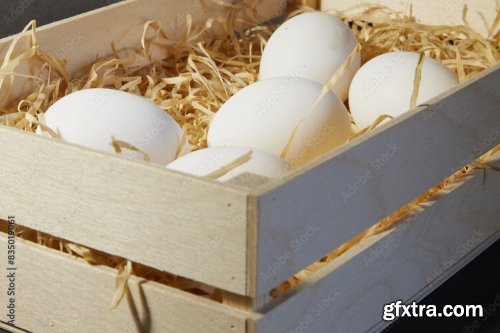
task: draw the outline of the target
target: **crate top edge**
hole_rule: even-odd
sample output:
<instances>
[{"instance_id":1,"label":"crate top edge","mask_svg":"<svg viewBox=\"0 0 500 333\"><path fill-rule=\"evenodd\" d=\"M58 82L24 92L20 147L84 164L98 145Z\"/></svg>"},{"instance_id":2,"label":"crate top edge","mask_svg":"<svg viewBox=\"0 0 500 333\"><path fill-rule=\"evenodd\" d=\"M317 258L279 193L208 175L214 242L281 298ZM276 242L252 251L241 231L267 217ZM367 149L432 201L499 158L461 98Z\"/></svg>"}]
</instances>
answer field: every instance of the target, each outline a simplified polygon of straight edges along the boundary
<instances>
[{"instance_id":1,"label":"crate top edge","mask_svg":"<svg viewBox=\"0 0 500 333\"><path fill-rule=\"evenodd\" d=\"M67 23L80 20L97 14L118 8L129 6L132 2L133 3L144 0L120 0L119 2L115 3L108 4L102 7L98 8L79 14L66 18L42 25L36 28L37 33L43 33L48 30L51 30ZM0 46L10 43L17 38L21 38L30 34L29 30L28 32L19 32L12 35L0 38ZM26 22L27 25L30 22Z\"/></svg>"}]
</instances>

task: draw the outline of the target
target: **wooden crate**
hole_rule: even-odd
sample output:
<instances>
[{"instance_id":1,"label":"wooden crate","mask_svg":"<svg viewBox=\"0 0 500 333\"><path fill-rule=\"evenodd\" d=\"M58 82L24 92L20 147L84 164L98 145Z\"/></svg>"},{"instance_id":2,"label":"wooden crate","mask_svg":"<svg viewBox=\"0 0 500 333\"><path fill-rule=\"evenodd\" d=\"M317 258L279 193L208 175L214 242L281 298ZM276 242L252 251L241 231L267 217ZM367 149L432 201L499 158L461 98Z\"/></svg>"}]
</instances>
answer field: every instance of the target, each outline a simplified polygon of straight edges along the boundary
<instances>
[{"instance_id":1,"label":"wooden crate","mask_svg":"<svg viewBox=\"0 0 500 333\"><path fill-rule=\"evenodd\" d=\"M6 220L9 214L15 215L17 224L224 290L227 302L222 304L158 283L132 276L129 283L132 302L123 301L117 309L109 310L117 270L100 266L92 266L80 259L21 239L17 240L17 326L35 332L259 332L358 332L377 331L389 323L382 321L383 304L397 300L418 301L500 237L498 201L500 184L500 174L489 170L475 171L408 218L395 228L370 238L353 247L277 299L271 300L269 293L273 288L412 200L499 143L500 117L498 109L500 71L498 65L474 79L354 141L311 165L280 180L251 187L243 182L225 184L188 176L153 165L109 155L0 126L0 185L0 218ZM39 29L39 41L49 52L64 49L73 73L96 56L110 53L109 44L113 40L118 48L137 46L145 20L158 19L173 35L182 33L174 22L188 12L193 13L195 21L223 13L224 8L205 1L135 0L117 4ZM371 163L387 155L389 150L393 152L381 169L364 178L362 186L347 197L343 193L371 168ZM260 1L259 11L264 19L279 16L285 9L286 2ZM0 57L6 53L12 37L0 41ZM0 249L6 248L7 236L4 232L0 236ZM3 268L7 252L0 250L0 261ZM71 43L74 36L70 32L78 32L79 43ZM1 295L0 308L5 309L7 300ZM7 321L1 312L0 320Z\"/></svg>"}]
</instances>

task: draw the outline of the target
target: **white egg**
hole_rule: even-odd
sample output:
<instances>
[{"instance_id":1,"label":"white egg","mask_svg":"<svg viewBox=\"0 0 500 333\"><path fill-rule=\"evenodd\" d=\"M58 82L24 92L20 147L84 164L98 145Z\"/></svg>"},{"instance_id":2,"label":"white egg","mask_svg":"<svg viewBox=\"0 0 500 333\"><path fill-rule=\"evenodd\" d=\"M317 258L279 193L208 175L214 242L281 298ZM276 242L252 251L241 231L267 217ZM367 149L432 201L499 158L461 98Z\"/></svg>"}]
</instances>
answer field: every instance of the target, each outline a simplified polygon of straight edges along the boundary
<instances>
[{"instance_id":1,"label":"white egg","mask_svg":"<svg viewBox=\"0 0 500 333\"><path fill-rule=\"evenodd\" d=\"M262 55L260 66L260 80L274 77L297 76L305 78L324 84L332 77L352 52L357 44L356 38L348 26L335 16L321 12L308 12L296 16L283 23L272 35L268 41ZM354 61L333 88L333 90L341 100L346 100L350 83L355 73L360 68L360 57L359 52Z\"/></svg>"},{"instance_id":2,"label":"white egg","mask_svg":"<svg viewBox=\"0 0 500 333\"><path fill-rule=\"evenodd\" d=\"M212 147L193 152L185 155L167 165L167 168L187 173L198 176L206 176L227 166L251 151L251 159L233 169L219 178L218 181L226 181L239 175L245 173L250 173L269 178L276 178L283 177L289 170L289 166L286 162L271 154L261 151L249 148L239 147Z\"/></svg>"},{"instance_id":3,"label":"white egg","mask_svg":"<svg viewBox=\"0 0 500 333\"><path fill-rule=\"evenodd\" d=\"M45 114L45 120L48 127L60 135L65 141L106 152L112 153L116 152L111 144L112 138L132 145L148 155L152 162L165 165L174 159L180 141L183 135L182 130L173 118L152 102L137 95L116 90L99 88L97 89L86 89L68 95L59 100L49 108ZM142 159L143 155L124 148L122 154L127 157ZM189 150L187 145L184 150Z\"/></svg>"},{"instance_id":4,"label":"white egg","mask_svg":"<svg viewBox=\"0 0 500 333\"><path fill-rule=\"evenodd\" d=\"M276 78L256 82L240 90L225 103L215 115L210 125L208 133L208 143L209 147L220 146L237 146L250 147L268 152L279 157L288 145L288 154L284 156L286 161L294 166L301 165L319 156L327 153L346 141L351 135L350 117L345 107L335 94L328 92L312 111L313 105L318 98L322 87L319 83L296 77ZM295 130L294 140L290 139Z\"/></svg>"},{"instance_id":5,"label":"white egg","mask_svg":"<svg viewBox=\"0 0 500 333\"><path fill-rule=\"evenodd\" d=\"M378 117L385 114L396 117L410 110L411 106L411 99L414 88L414 80L420 54L412 52L391 52L375 57L362 66L353 79L349 94L349 105L352 116L358 128L364 128L374 123ZM446 67L437 61L425 56L421 72L421 76L417 104L421 104L457 85L459 81L456 75Z\"/></svg>"}]
</instances>

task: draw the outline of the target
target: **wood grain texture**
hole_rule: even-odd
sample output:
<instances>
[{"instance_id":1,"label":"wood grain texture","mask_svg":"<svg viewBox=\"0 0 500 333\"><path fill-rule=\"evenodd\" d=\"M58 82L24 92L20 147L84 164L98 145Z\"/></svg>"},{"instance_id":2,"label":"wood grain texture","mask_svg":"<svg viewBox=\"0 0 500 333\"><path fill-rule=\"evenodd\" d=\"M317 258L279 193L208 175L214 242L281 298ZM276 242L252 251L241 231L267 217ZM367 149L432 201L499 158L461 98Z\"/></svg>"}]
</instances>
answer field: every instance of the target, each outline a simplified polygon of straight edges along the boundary
<instances>
[{"instance_id":1,"label":"wood grain texture","mask_svg":"<svg viewBox=\"0 0 500 333\"><path fill-rule=\"evenodd\" d=\"M382 322L383 305L398 300L405 302L418 301L428 294L487 247L500 238L498 201L500 197L500 173L493 171L478 171L459 186L401 224L397 228L370 238L354 247L314 274L276 301L275 307L254 324L256 332L290 333L299 332L317 333L332 332L377 332L390 323Z\"/></svg>"},{"instance_id":2,"label":"wood grain texture","mask_svg":"<svg viewBox=\"0 0 500 333\"><path fill-rule=\"evenodd\" d=\"M162 270L189 278L236 293L246 294L247 195L226 185L181 174L153 165L113 156L4 127L0 127L1 154L0 165L2 172L0 198L0 218L6 219L8 214L18 217L18 224Z\"/></svg>"},{"instance_id":3,"label":"wood grain texture","mask_svg":"<svg viewBox=\"0 0 500 333\"><path fill-rule=\"evenodd\" d=\"M259 196L258 237L257 294L262 295L286 279L417 197L500 142L500 129L499 94L497 88L500 84L500 66L496 66L474 79L441 96L429 101L429 106L418 108L360 138L354 140L329 156L285 179L271 184Z\"/></svg>"},{"instance_id":4,"label":"wood grain texture","mask_svg":"<svg viewBox=\"0 0 500 333\"><path fill-rule=\"evenodd\" d=\"M409 13L412 6L414 16L423 24L438 25L463 25L463 9L466 4L468 9L467 21L473 29L479 32L484 36L488 36L488 31L495 19L497 11L497 4L496 0L453 0L445 1L423 0L372 0L368 1L358 0L321 0L321 6L322 10L334 9L344 11L361 5L372 4L377 4L385 6L404 13Z\"/></svg>"},{"instance_id":5,"label":"wood grain texture","mask_svg":"<svg viewBox=\"0 0 500 333\"><path fill-rule=\"evenodd\" d=\"M109 310L115 287L115 270L107 267L92 266L83 261L57 251L51 250L17 238L16 247L16 325L30 331L38 333L86 333L90 332L193 333L205 332L210 333L246 333L247 314L227 306L163 285L132 276L129 281L131 300L130 304L125 297L117 309ZM6 234L0 233L0 270L5 271L6 255ZM5 309L7 298L3 296L4 289L0 301L0 308ZM5 321L5 310L0 312L0 320ZM135 311L128 305L134 303ZM1 281L2 289L5 284ZM2 279L6 278L2 272Z\"/></svg>"}]
</instances>

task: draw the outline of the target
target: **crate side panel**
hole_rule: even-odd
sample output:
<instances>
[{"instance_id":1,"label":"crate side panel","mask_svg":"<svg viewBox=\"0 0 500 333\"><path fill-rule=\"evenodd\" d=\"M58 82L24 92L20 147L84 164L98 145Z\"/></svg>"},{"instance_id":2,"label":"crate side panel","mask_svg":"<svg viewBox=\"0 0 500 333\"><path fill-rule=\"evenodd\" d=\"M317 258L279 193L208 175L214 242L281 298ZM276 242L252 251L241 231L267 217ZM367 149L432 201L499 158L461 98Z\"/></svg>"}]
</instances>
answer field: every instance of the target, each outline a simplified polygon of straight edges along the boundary
<instances>
[{"instance_id":1,"label":"crate side panel","mask_svg":"<svg viewBox=\"0 0 500 333\"><path fill-rule=\"evenodd\" d=\"M244 313L191 294L133 276L129 281L130 294L120 304L116 309L109 309L115 290L115 281L116 271L108 267L92 266L80 259L21 240L17 238L15 265L15 324L20 327L37 333L94 332L184 332L188 333L203 332L245 332L246 320ZM0 233L0 267L4 270L7 261L6 254L7 239L6 234ZM0 306L5 309L9 300L2 296L0 300ZM7 321L6 312L2 311L0 320Z\"/></svg>"},{"instance_id":2,"label":"crate side panel","mask_svg":"<svg viewBox=\"0 0 500 333\"><path fill-rule=\"evenodd\" d=\"M128 49L139 48L145 23L151 20L156 20L161 23L169 38L176 39L182 38L186 34L187 20L187 15L191 16L193 27L203 22L209 18L225 16L229 8L211 1L201 0L175 1L158 0L128 0L43 26L37 30L37 39L40 45L47 51L52 52L60 58L69 59L68 68L70 72L87 64L94 58L108 55L113 53L111 42L119 49ZM264 21L282 15L287 8L288 1L258 0L254 8L253 17L243 17L250 20L259 20ZM4 57L14 36L0 39L0 58ZM251 0L246 2L251 4Z\"/></svg>"},{"instance_id":3,"label":"crate side panel","mask_svg":"<svg viewBox=\"0 0 500 333\"><path fill-rule=\"evenodd\" d=\"M430 106L418 108L356 140L309 168L260 196L258 204L260 209L258 230L259 244L257 282L258 294L263 294L301 269L312 263L417 197L500 142L500 114L498 110L499 95L496 89L500 84L500 65L481 76L430 102Z\"/></svg>"},{"instance_id":4,"label":"crate side panel","mask_svg":"<svg viewBox=\"0 0 500 333\"><path fill-rule=\"evenodd\" d=\"M368 1L358 0L322 0L321 5L323 10L329 10L333 9L343 11L351 9L361 5L372 4L382 5L390 8L394 10L408 14L411 6L413 15L423 24L438 25L463 25L463 9L466 4L468 9L467 21L473 29L485 36L489 34L489 29L494 22L497 11L497 4L496 0L481 0L483 1L469 0L438 1L430 0L372 0Z\"/></svg>"},{"instance_id":5,"label":"crate side panel","mask_svg":"<svg viewBox=\"0 0 500 333\"><path fill-rule=\"evenodd\" d=\"M67 60L67 68L69 73L74 73L76 77L82 68L90 63L95 59L113 54L111 43L113 42L117 50L126 49L139 49L141 45L141 39L144 29L145 23L151 20L156 20L161 23L168 37L174 40L182 38L185 34L188 21L186 16L190 14L194 27L203 24L208 18L227 16L228 6L218 4L214 1L200 0L174 1L160 0L128 0L41 27L37 33L37 41L42 49L52 53L58 58ZM288 1L260 0L256 2L245 1L249 4L256 4L254 8L244 15L241 12L237 14L248 24L252 22L258 23L281 15L287 8ZM24 79L17 77L15 87L14 98L36 87L31 79ZM31 63L19 65L18 71L27 74L39 76L40 66ZM13 57L29 50L29 34L19 42ZM0 40L0 59L4 58L14 37L8 37ZM159 59L167 55L154 51L154 56ZM0 100L0 107L9 102ZM217 32L217 23L212 31Z\"/></svg>"},{"instance_id":6,"label":"crate side panel","mask_svg":"<svg viewBox=\"0 0 500 333\"><path fill-rule=\"evenodd\" d=\"M500 183L500 174L489 170L485 175L480 171L452 192L442 197L420 213L410 218L395 229L373 237L357 245L313 275L295 290L289 293L283 303L274 308L256 323L258 332L274 332L278 333L305 331L313 333L336 332L367 332L376 326L380 328L389 323L382 323L383 305L398 300L405 302L419 301L500 237L500 226L498 222L498 202Z\"/></svg>"},{"instance_id":7,"label":"crate side panel","mask_svg":"<svg viewBox=\"0 0 500 333\"><path fill-rule=\"evenodd\" d=\"M19 224L105 252L237 293L246 294L246 222L247 202L245 193L230 189L225 185L172 172L161 167L109 155L0 126L0 137L2 155L0 166L2 172L0 196L0 218L7 219L7 214L16 215Z\"/></svg>"}]
</instances>

